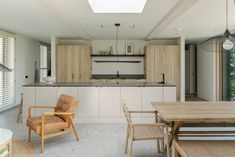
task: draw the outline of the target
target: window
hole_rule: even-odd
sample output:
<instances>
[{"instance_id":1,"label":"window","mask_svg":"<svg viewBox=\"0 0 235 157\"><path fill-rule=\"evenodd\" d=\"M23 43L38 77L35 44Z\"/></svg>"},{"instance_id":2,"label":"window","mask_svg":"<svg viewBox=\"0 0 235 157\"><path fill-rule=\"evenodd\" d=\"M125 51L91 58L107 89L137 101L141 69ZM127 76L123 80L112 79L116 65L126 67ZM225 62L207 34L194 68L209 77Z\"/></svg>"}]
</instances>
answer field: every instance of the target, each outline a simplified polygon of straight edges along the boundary
<instances>
[{"instance_id":1,"label":"window","mask_svg":"<svg viewBox=\"0 0 235 157\"><path fill-rule=\"evenodd\" d=\"M223 68L223 80L222 78L223 84L223 100L228 101L235 101L235 50L234 48L230 50L223 50Z\"/></svg>"},{"instance_id":2,"label":"window","mask_svg":"<svg viewBox=\"0 0 235 157\"><path fill-rule=\"evenodd\" d=\"M48 47L44 45L40 45L40 82L45 82L41 79L48 76L50 76L50 59L49 55L50 55L48 52Z\"/></svg>"},{"instance_id":3,"label":"window","mask_svg":"<svg viewBox=\"0 0 235 157\"><path fill-rule=\"evenodd\" d=\"M0 111L4 108L15 103L15 92L14 65L14 55L15 39L11 37L1 36L0 37L0 63L12 70L12 71L9 72L5 71L0 71Z\"/></svg>"}]
</instances>

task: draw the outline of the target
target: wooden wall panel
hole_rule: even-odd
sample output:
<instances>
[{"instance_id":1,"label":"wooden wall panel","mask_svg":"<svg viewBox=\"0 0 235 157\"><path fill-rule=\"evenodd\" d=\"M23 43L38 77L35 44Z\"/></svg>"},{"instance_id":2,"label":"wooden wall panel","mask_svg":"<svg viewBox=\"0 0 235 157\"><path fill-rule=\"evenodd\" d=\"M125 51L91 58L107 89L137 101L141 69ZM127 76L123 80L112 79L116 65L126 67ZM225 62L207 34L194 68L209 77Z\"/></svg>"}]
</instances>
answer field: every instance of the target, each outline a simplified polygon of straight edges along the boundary
<instances>
[{"instance_id":1,"label":"wooden wall panel","mask_svg":"<svg viewBox=\"0 0 235 157\"><path fill-rule=\"evenodd\" d=\"M81 72L80 74L81 64L81 55L82 51L81 50L81 46L77 45L73 45L72 48L72 56L70 56L70 61L72 62L71 66L72 72L72 82L80 82Z\"/></svg>"},{"instance_id":2,"label":"wooden wall panel","mask_svg":"<svg viewBox=\"0 0 235 157\"><path fill-rule=\"evenodd\" d=\"M91 50L89 46L73 45L58 45L57 48L56 60L57 70L57 82L89 82L90 78L91 70L90 65L91 67Z\"/></svg>"},{"instance_id":3,"label":"wooden wall panel","mask_svg":"<svg viewBox=\"0 0 235 157\"><path fill-rule=\"evenodd\" d=\"M176 85L176 94L177 98L179 98L180 90L180 50L178 45L154 45L156 46L146 46L145 51L146 49L146 76L147 82L158 82L162 81L162 73L166 74L165 75L165 82L167 83ZM154 55L153 52L153 48L154 47Z\"/></svg>"},{"instance_id":4,"label":"wooden wall panel","mask_svg":"<svg viewBox=\"0 0 235 157\"><path fill-rule=\"evenodd\" d=\"M82 52L80 56L80 81L83 82L89 82L91 75L91 48L87 46L81 46L81 52Z\"/></svg>"},{"instance_id":5,"label":"wooden wall panel","mask_svg":"<svg viewBox=\"0 0 235 157\"><path fill-rule=\"evenodd\" d=\"M58 45L57 47L56 58L56 73L57 77L56 75L57 82L66 82L67 80L67 56L66 52L68 51L66 46L62 45Z\"/></svg>"},{"instance_id":6,"label":"wooden wall panel","mask_svg":"<svg viewBox=\"0 0 235 157\"><path fill-rule=\"evenodd\" d=\"M149 82L154 82L155 80L154 71L155 67L154 69L155 64L154 55L155 57L154 50L154 45L150 45L152 46L146 46L145 49L145 69L146 81Z\"/></svg>"}]
</instances>

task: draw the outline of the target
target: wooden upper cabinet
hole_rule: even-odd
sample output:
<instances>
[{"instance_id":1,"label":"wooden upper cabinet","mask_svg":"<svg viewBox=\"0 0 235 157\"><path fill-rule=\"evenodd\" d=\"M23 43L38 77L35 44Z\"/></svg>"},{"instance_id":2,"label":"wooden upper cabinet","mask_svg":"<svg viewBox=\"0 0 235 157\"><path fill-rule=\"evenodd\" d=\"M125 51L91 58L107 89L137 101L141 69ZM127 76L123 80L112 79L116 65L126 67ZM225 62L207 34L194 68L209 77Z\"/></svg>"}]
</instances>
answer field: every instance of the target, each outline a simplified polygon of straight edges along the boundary
<instances>
[{"instance_id":1,"label":"wooden upper cabinet","mask_svg":"<svg viewBox=\"0 0 235 157\"><path fill-rule=\"evenodd\" d=\"M145 47L145 54L146 56L145 65L146 63L145 70L147 82L158 82L162 81L162 73L166 74L165 75L165 82L167 83L176 85L176 87L177 93L176 91L177 98L179 98L179 94L180 74L180 50L178 45L151 45Z\"/></svg>"},{"instance_id":2,"label":"wooden upper cabinet","mask_svg":"<svg viewBox=\"0 0 235 157\"><path fill-rule=\"evenodd\" d=\"M152 45L150 46L146 46L145 49L145 73L147 82L155 82L154 74L155 72L154 73L155 67L154 69L155 65L155 60L154 58L155 54L154 47L156 46Z\"/></svg>"},{"instance_id":3,"label":"wooden upper cabinet","mask_svg":"<svg viewBox=\"0 0 235 157\"><path fill-rule=\"evenodd\" d=\"M62 45L58 45L57 47L56 58L56 76L57 82L67 82L67 69L68 65L66 64L68 64L67 60L68 56L67 54L68 50L68 47Z\"/></svg>"},{"instance_id":4,"label":"wooden upper cabinet","mask_svg":"<svg viewBox=\"0 0 235 157\"><path fill-rule=\"evenodd\" d=\"M77 45L58 45L57 47L56 60L56 70L57 82L89 82L90 77L91 73L91 49L89 46Z\"/></svg>"},{"instance_id":5,"label":"wooden upper cabinet","mask_svg":"<svg viewBox=\"0 0 235 157\"><path fill-rule=\"evenodd\" d=\"M80 82L89 82L89 80L91 77L91 47L85 46L81 46L81 52L83 53L80 53L80 79L79 77Z\"/></svg>"}]
</instances>

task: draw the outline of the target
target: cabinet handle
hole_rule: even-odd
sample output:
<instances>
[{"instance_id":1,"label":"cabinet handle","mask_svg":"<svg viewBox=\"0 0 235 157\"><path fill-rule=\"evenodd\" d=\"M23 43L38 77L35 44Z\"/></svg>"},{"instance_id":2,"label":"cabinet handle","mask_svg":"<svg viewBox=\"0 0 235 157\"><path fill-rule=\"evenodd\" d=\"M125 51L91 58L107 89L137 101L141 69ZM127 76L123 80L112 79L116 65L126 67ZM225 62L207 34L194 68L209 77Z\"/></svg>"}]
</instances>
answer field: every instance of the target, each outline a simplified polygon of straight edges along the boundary
<instances>
[{"instance_id":1,"label":"cabinet handle","mask_svg":"<svg viewBox=\"0 0 235 157\"><path fill-rule=\"evenodd\" d=\"M72 79L74 79L74 74L72 74Z\"/></svg>"}]
</instances>

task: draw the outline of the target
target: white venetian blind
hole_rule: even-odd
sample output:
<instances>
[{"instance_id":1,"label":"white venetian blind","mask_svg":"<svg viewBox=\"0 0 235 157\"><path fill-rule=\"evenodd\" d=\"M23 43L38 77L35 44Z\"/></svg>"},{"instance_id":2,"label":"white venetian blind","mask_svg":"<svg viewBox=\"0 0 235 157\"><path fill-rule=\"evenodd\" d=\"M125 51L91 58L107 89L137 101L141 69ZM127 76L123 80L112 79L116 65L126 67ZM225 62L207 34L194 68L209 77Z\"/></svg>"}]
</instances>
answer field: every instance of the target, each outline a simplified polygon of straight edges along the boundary
<instances>
[{"instance_id":1,"label":"white venetian blind","mask_svg":"<svg viewBox=\"0 0 235 157\"><path fill-rule=\"evenodd\" d=\"M0 110L5 107L14 103L15 103L15 90L14 71L14 51L15 39L11 37L1 36L0 37L0 63L12 70L12 71L9 72L5 71L0 71Z\"/></svg>"}]
</instances>

